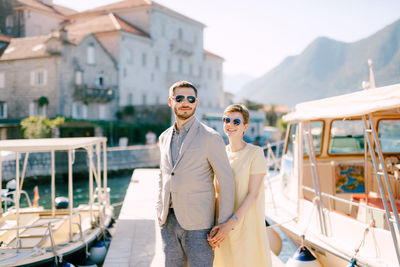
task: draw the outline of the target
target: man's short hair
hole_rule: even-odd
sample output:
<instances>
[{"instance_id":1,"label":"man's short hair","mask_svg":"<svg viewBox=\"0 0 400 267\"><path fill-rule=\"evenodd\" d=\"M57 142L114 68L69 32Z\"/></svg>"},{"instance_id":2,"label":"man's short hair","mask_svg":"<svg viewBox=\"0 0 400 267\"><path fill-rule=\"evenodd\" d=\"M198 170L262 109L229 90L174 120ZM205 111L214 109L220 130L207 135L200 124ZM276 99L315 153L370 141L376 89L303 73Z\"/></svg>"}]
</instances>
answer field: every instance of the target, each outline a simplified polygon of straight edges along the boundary
<instances>
[{"instance_id":1,"label":"man's short hair","mask_svg":"<svg viewBox=\"0 0 400 267\"><path fill-rule=\"evenodd\" d=\"M243 118L243 122L244 124L248 124L250 119L250 115L248 110L246 106L242 104L235 104L228 106L224 111L224 115L229 114L227 113L232 113L237 112L242 114Z\"/></svg>"},{"instance_id":2,"label":"man's short hair","mask_svg":"<svg viewBox=\"0 0 400 267\"><path fill-rule=\"evenodd\" d=\"M196 98L197 96L197 90L193 84L187 81L179 81L175 83L169 88L169 96L173 96L176 88L192 88L194 90Z\"/></svg>"}]
</instances>

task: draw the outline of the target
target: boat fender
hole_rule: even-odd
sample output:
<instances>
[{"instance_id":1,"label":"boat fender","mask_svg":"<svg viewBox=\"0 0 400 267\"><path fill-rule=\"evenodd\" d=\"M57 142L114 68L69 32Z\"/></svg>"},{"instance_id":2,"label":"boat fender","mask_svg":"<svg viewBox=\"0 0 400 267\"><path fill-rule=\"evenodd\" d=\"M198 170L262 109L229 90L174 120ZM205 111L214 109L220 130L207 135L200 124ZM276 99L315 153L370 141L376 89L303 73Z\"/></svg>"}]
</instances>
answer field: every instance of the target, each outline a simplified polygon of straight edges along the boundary
<instances>
[{"instance_id":1,"label":"boat fender","mask_svg":"<svg viewBox=\"0 0 400 267\"><path fill-rule=\"evenodd\" d=\"M274 229L270 227L268 228L266 228L267 236L268 238L271 251L276 255L279 255L281 251L282 247L282 240L280 236L275 229ZM266 219L265 221L266 227L270 226Z\"/></svg>"},{"instance_id":2,"label":"boat fender","mask_svg":"<svg viewBox=\"0 0 400 267\"><path fill-rule=\"evenodd\" d=\"M350 264L349 263L348 267L355 267L356 265L356 261L353 257L353 259L351 259Z\"/></svg>"},{"instance_id":3,"label":"boat fender","mask_svg":"<svg viewBox=\"0 0 400 267\"><path fill-rule=\"evenodd\" d=\"M76 266L71 263L65 262L61 262L63 263L58 264L58 267L74 267Z\"/></svg>"},{"instance_id":4,"label":"boat fender","mask_svg":"<svg viewBox=\"0 0 400 267\"><path fill-rule=\"evenodd\" d=\"M292 257L287 261L286 266L287 267L322 267L320 263L319 262L309 250L304 246L298 249Z\"/></svg>"},{"instance_id":5,"label":"boat fender","mask_svg":"<svg viewBox=\"0 0 400 267\"><path fill-rule=\"evenodd\" d=\"M98 265L96 264L91 260L87 258L88 259L85 259L84 263L77 266L80 267L98 267Z\"/></svg>"},{"instance_id":6,"label":"boat fender","mask_svg":"<svg viewBox=\"0 0 400 267\"><path fill-rule=\"evenodd\" d=\"M67 209L69 204L69 201L67 197L60 196L62 197L56 197L55 200L56 209Z\"/></svg>"},{"instance_id":7,"label":"boat fender","mask_svg":"<svg viewBox=\"0 0 400 267\"><path fill-rule=\"evenodd\" d=\"M97 243L90 249L90 254L89 259L93 261L94 263L99 264L103 262L105 258L107 251L104 242L101 241Z\"/></svg>"},{"instance_id":8,"label":"boat fender","mask_svg":"<svg viewBox=\"0 0 400 267\"><path fill-rule=\"evenodd\" d=\"M16 181L17 180L13 179L9 181L8 181L6 185L6 189L10 190L11 191L17 190L16 189Z\"/></svg>"}]
</instances>

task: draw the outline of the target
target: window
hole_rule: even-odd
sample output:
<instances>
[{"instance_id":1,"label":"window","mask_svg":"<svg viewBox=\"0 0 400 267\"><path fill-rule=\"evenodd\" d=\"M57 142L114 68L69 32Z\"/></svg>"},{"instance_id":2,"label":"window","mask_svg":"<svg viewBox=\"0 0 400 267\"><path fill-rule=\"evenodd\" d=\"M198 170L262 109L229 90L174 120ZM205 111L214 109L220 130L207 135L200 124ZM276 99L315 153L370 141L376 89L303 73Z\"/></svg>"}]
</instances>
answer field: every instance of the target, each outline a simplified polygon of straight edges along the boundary
<instances>
[{"instance_id":1,"label":"window","mask_svg":"<svg viewBox=\"0 0 400 267\"><path fill-rule=\"evenodd\" d=\"M192 64L189 64L189 74L192 75L193 73L193 68Z\"/></svg>"},{"instance_id":2,"label":"window","mask_svg":"<svg viewBox=\"0 0 400 267\"><path fill-rule=\"evenodd\" d=\"M125 68L123 68L123 77L126 77L127 75L127 69Z\"/></svg>"},{"instance_id":3,"label":"window","mask_svg":"<svg viewBox=\"0 0 400 267\"><path fill-rule=\"evenodd\" d=\"M73 103L72 108L72 117L77 119L81 118L81 107L80 103Z\"/></svg>"},{"instance_id":4,"label":"window","mask_svg":"<svg viewBox=\"0 0 400 267\"><path fill-rule=\"evenodd\" d=\"M178 64L178 72L181 73L183 72L183 64L182 59L179 59Z\"/></svg>"},{"instance_id":5,"label":"window","mask_svg":"<svg viewBox=\"0 0 400 267\"><path fill-rule=\"evenodd\" d=\"M179 28L178 31L178 38L179 40L183 40L183 32L181 28Z\"/></svg>"},{"instance_id":6,"label":"window","mask_svg":"<svg viewBox=\"0 0 400 267\"><path fill-rule=\"evenodd\" d=\"M286 145L287 146L285 152L285 154L293 158L293 149L296 138L296 136L297 124L291 124L290 127L289 134L287 138Z\"/></svg>"},{"instance_id":7,"label":"window","mask_svg":"<svg viewBox=\"0 0 400 267\"><path fill-rule=\"evenodd\" d=\"M104 78L102 76L98 76L95 81L95 85L101 87L103 87L104 83Z\"/></svg>"},{"instance_id":8,"label":"window","mask_svg":"<svg viewBox=\"0 0 400 267\"><path fill-rule=\"evenodd\" d=\"M153 81L154 83L155 77L154 72L153 74L152 72L150 78L152 83Z\"/></svg>"},{"instance_id":9,"label":"window","mask_svg":"<svg viewBox=\"0 0 400 267\"><path fill-rule=\"evenodd\" d=\"M142 55L142 66L145 67L147 63L147 56L144 52Z\"/></svg>"},{"instance_id":10,"label":"window","mask_svg":"<svg viewBox=\"0 0 400 267\"><path fill-rule=\"evenodd\" d=\"M132 93L128 93L127 98L127 103L129 106L133 104L133 97Z\"/></svg>"},{"instance_id":11,"label":"window","mask_svg":"<svg viewBox=\"0 0 400 267\"><path fill-rule=\"evenodd\" d=\"M30 84L33 86L43 86L47 84L47 70L34 70L36 71L31 71L30 80Z\"/></svg>"},{"instance_id":12,"label":"window","mask_svg":"<svg viewBox=\"0 0 400 267\"><path fill-rule=\"evenodd\" d=\"M364 149L364 138L362 122L361 120L347 120L343 121L336 120L332 122L331 128L331 132L329 148L329 154L350 154L363 153Z\"/></svg>"},{"instance_id":13,"label":"window","mask_svg":"<svg viewBox=\"0 0 400 267\"><path fill-rule=\"evenodd\" d=\"M130 49L128 49L127 52L127 63L129 64L133 64L133 51Z\"/></svg>"},{"instance_id":14,"label":"window","mask_svg":"<svg viewBox=\"0 0 400 267\"><path fill-rule=\"evenodd\" d=\"M10 15L6 17L5 25L6 27L6 32L8 33L12 33L12 32L14 25L13 17L14 16Z\"/></svg>"},{"instance_id":15,"label":"window","mask_svg":"<svg viewBox=\"0 0 400 267\"><path fill-rule=\"evenodd\" d=\"M168 59L167 64L167 70L170 71L171 71L171 67L172 63L171 65L171 61L172 60Z\"/></svg>"},{"instance_id":16,"label":"window","mask_svg":"<svg viewBox=\"0 0 400 267\"><path fill-rule=\"evenodd\" d=\"M378 126L378 136L380 141L381 147L383 153L399 153L400 151L400 120L380 120Z\"/></svg>"},{"instance_id":17,"label":"window","mask_svg":"<svg viewBox=\"0 0 400 267\"><path fill-rule=\"evenodd\" d=\"M323 130L323 122L321 121L312 121L314 122L310 122L311 132L313 138L313 142L315 155L317 155L321 153L322 134ZM304 149L303 152L304 155L309 155L308 146L306 142L307 142L307 136L304 135L303 145Z\"/></svg>"},{"instance_id":18,"label":"window","mask_svg":"<svg viewBox=\"0 0 400 267\"><path fill-rule=\"evenodd\" d=\"M199 77L202 77L202 68L203 67L199 66Z\"/></svg>"},{"instance_id":19,"label":"window","mask_svg":"<svg viewBox=\"0 0 400 267\"><path fill-rule=\"evenodd\" d=\"M81 85L82 83L83 72L81 71L76 71L75 74L75 84L77 85Z\"/></svg>"},{"instance_id":20,"label":"window","mask_svg":"<svg viewBox=\"0 0 400 267\"><path fill-rule=\"evenodd\" d=\"M87 63L90 64L95 64L95 47L93 43L91 43L87 48Z\"/></svg>"},{"instance_id":21,"label":"window","mask_svg":"<svg viewBox=\"0 0 400 267\"><path fill-rule=\"evenodd\" d=\"M5 74L4 72L0 72L0 88L5 88Z\"/></svg>"},{"instance_id":22,"label":"window","mask_svg":"<svg viewBox=\"0 0 400 267\"><path fill-rule=\"evenodd\" d=\"M36 108L36 104L33 102L32 101L29 105L29 115L30 117L35 116L36 116L36 111L35 113Z\"/></svg>"},{"instance_id":23,"label":"window","mask_svg":"<svg viewBox=\"0 0 400 267\"><path fill-rule=\"evenodd\" d=\"M219 80L220 80L220 72L218 71L216 71L216 79Z\"/></svg>"},{"instance_id":24,"label":"window","mask_svg":"<svg viewBox=\"0 0 400 267\"><path fill-rule=\"evenodd\" d=\"M155 59L155 68L158 69L159 69L159 64L160 66L159 61L159 56L156 56Z\"/></svg>"},{"instance_id":25,"label":"window","mask_svg":"<svg viewBox=\"0 0 400 267\"><path fill-rule=\"evenodd\" d=\"M82 106L82 117L83 119L87 119L88 117L88 104L84 103Z\"/></svg>"},{"instance_id":26,"label":"window","mask_svg":"<svg viewBox=\"0 0 400 267\"><path fill-rule=\"evenodd\" d=\"M211 68L208 68L208 79L212 79L212 72Z\"/></svg>"},{"instance_id":27,"label":"window","mask_svg":"<svg viewBox=\"0 0 400 267\"><path fill-rule=\"evenodd\" d=\"M147 96L148 95L144 94L142 96L142 104L145 105L147 104Z\"/></svg>"},{"instance_id":28,"label":"window","mask_svg":"<svg viewBox=\"0 0 400 267\"><path fill-rule=\"evenodd\" d=\"M106 104L100 104L99 107L99 118L100 120L104 120L106 117Z\"/></svg>"},{"instance_id":29,"label":"window","mask_svg":"<svg viewBox=\"0 0 400 267\"><path fill-rule=\"evenodd\" d=\"M166 26L165 28L165 22L160 22L162 23L161 26L161 33L162 37L165 37L165 30Z\"/></svg>"},{"instance_id":30,"label":"window","mask_svg":"<svg viewBox=\"0 0 400 267\"><path fill-rule=\"evenodd\" d=\"M0 118L4 119L7 118L7 103L2 101L0 101Z\"/></svg>"}]
</instances>

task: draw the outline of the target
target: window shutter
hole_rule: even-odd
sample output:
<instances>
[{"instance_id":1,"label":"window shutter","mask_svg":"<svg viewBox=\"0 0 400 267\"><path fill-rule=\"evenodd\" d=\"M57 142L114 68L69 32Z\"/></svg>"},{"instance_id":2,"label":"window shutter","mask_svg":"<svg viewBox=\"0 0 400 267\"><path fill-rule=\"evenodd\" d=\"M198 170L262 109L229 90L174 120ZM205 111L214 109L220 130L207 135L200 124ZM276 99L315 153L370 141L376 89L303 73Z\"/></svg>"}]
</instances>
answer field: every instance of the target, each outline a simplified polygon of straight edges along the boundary
<instances>
[{"instance_id":1,"label":"window shutter","mask_svg":"<svg viewBox=\"0 0 400 267\"><path fill-rule=\"evenodd\" d=\"M47 70L43 70L43 85L47 85Z\"/></svg>"},{"instance_id":2,"label":"window shutter","mask_svg":"<svg viewBox=\"0 0 400 267\"><path fill-rule=\"evenodd\" d=\"M30 85L33 86L35 85L35 73L36 72L32 71L30 73Z\"/></svg>"}]
</instances>

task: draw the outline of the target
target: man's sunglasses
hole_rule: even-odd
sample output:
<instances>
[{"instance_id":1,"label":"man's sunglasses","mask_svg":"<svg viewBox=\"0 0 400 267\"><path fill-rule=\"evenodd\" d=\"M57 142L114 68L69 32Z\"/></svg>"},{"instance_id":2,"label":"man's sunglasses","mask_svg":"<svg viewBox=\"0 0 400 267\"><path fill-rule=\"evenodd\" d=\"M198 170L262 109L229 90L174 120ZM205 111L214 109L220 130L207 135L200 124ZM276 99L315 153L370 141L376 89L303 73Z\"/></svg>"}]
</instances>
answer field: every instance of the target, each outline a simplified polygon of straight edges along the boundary
<instances>
[{"instance_id":1,"label":"man's sunglasses","mask_svg":"<svg viewBox=\"0 0 400 267\"><path fill-rule=\"evenodd\" d=\"M178 96L172 96L171 98L175 100L178 103L180 103L184 101L185 97L186 96L180 95L176 95ZM192 104L195 103L196 99L196 97L194 96L187 96L186 98L188 102Z\"/></svg>"},{"instance_id":2,"label":"man's sunglasses","mask_svg":"<svg viewBox=\"0 0 400 267\"><path fill-rule=\"evenodd\" d=\"M237 118L232 120L231 118L227 117L223 117L222 119L225 124L228 124L232 121L234 125L238 126L239 124L240 126L241 121L242 120L238 119Z\"/></svg>"}]
</instances>

